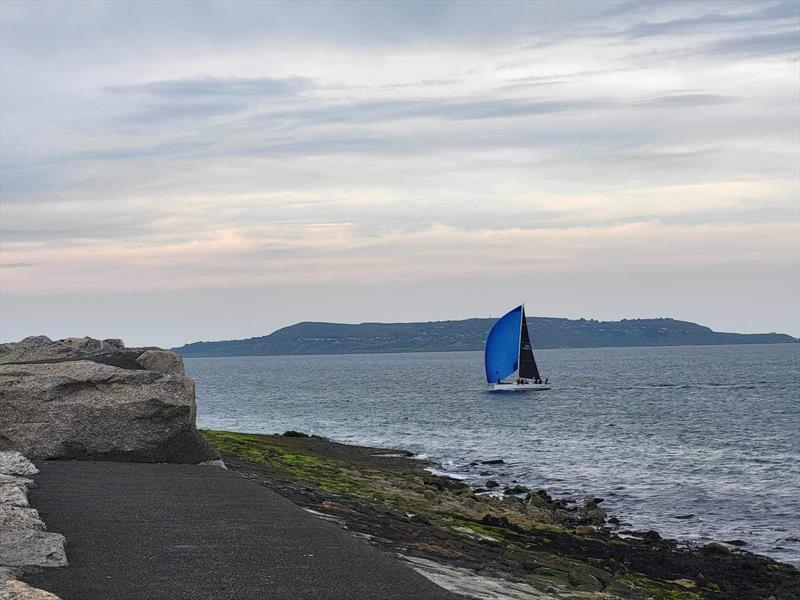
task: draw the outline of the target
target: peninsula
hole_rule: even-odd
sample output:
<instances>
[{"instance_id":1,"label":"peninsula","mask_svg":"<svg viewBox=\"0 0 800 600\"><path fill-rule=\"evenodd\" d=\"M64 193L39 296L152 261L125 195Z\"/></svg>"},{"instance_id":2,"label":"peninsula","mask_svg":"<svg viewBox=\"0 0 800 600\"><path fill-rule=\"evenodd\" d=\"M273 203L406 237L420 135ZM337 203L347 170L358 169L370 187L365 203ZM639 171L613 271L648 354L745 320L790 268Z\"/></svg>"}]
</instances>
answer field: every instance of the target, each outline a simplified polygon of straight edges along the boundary
<instances>
[{"instance_id":1,"label":"peninsula","mask_svg":"<svg viewBox=\"0 0 800 600\"><path fill-rule=\"evenodd\" d=\"M239 340L193 342L172 350L185 357L299 355L463 351L481 351L495 318L474 318L464 320L406 323L372 323L350 324L315 322L302 322L278 330L268 335ZM535 346L539 348L579 348L747 344L796 343L798 338L778 333L746 334L717 332L699 324L666 318L607 321L542 317L529 317Z\"/></svg>"}]
</instances>

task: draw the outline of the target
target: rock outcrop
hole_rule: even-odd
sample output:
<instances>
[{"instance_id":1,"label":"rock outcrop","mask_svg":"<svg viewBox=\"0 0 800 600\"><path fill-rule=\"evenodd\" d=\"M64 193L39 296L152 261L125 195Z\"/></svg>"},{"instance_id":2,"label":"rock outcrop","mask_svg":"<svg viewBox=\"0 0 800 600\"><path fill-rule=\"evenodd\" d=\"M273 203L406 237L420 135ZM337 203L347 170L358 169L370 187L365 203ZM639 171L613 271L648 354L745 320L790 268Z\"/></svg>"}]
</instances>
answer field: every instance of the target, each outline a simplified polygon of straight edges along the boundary
<instances>
[{"instance_id":1,"label":"rock outcrop","mask_svg":"<svg viewBox=\"0 0 800 600\"><path fill-rule=\"evenodd\" d=\"M184 373L182 360L176 354L156 348L126 348L120 340L97 340L90 338L69 338L54 342L43 336L25 338L20 342L0 345L0 450L16 450L33 459L59 458L194 463L217 459L218 455L205 442L195 428L196 405L194 383Z\"/></svg>"}]
</instances>

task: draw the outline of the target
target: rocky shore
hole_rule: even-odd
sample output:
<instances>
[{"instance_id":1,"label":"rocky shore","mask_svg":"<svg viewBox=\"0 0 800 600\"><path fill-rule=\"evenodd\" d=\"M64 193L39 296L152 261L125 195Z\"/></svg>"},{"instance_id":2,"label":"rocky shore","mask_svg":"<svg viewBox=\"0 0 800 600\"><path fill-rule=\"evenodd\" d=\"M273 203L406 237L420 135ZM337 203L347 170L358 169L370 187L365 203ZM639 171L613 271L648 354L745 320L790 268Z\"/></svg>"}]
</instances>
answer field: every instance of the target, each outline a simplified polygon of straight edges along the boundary
<instances>
[{"instance_id":1,"label":"rocky shore","mask_svg":"<svg viewBox=\"0 0 800 600\"><path fill-rule=\"evenodd\" d=\"M383 597L404 598L404 590L415 589L419 598L461 597L500 600L540 599L785 600L800 598L800 573L792 567L721 543L691 546L662 538L656 531L625 531L607 514L599 497L577 505L551 498L545 490L501 486L488 478L480 490L426 470L431 466L403 451L345 445L295 432L272 436L195 429L194 382L185 375L181 357L159 348L126 348L121 341L72 338L54 341L40 335L0 346L0 600L54 600L57 596L23 582L54 590L66 597L89 597L141 598L141 588L149 586L149 597L177 597L196 587L200 598L219 598L220 586L234 594L257 575L259 595L281 585L286 597L317 597L321 585L343 585L339 598L368 598L380 587ZM29 498L37 476L44 483L32 492L51 511L42 513L68 536L50 530ZM178 550L184 575L175 578L163 563L146 557L161 556L168 562ZM68 566L70 535L82 541L75 566ZM238 548L245 542L258 561L244 564ZM213 557L207 554L205 532L217 531ZM365 564L372 573L371 580L359 575ZM195 465L227 465L228 471ZM237 574L230 585L219 578ZM153 519L140 521L155 506ZM240 519L239 530L227 524ZM123 529L129 542L119 543ZM361 544L352 535L383 551ZM119 562L108 566L112 553ZM141 546L131 557L130 546Z\"/></svg>"},{"instance_id":2,"label":"rocky shore","mask_svg":"<svg viewBox=\"0 0 800 600\"><path fill-rule=\"evenodd\" d=\"M343 445L295 432L278 435L262 435L203 430L203 435L222 455L229 468L272 489L297 504L391 552L397 553L422 573L446 588L469 597L505 599L540 598L619 598L687 600L718 599L787 600L800 597L800 573L793 567L718 543L694 547L663 538L655 531L621 531L607 516L598 498L577 506L553 499L543 490L529 490L523 487L478 491L456 480L427 472L425 463L402 451Z\"/></svg>"}]
</instances>

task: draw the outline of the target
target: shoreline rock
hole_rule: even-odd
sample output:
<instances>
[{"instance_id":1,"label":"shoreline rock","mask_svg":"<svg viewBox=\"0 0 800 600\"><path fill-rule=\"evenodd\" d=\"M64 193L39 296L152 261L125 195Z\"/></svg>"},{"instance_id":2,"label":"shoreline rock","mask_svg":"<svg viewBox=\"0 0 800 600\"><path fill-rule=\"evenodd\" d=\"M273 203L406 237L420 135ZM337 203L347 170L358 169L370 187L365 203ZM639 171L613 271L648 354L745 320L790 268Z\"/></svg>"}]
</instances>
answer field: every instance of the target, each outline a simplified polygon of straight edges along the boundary
<instances>
[{"instance_id":1,"label":"shoreline rock","mask_svg":"<svg viewBox=\"0 0 800 600\"><path fill-rule=\"evenodd\" d=\"M800 597L800 574L796 569L763 556L737 550L728 553L704 552L702 548L663 538L655 532L622 532L581 522L581 510L595 514L602 500L594 497L577 507L550 497L545 490L529 492L523 499L518 496L481 495L461 481L425 471L425 462L397 459L392 464L381 464L374 449L347 446L318 438L288 438L283 436L206 431L202 432L222 452L229 468L390 552L435 562L437 567L465 569L465 573L479 574L503 589L523 581L535 593L557 598L670 598L674 600L716 600L721 597L766 598L772 593L778 598Z\"/></svg>"},{"instance_id":2,"label":"shoreline rock","mask_svg":"<svg viewBox=\"0 0 800 600\"><path fill-rule=\"evenodd\" d=\"M54 594L32 587L16 579L24 574L26 569L48 567L62 567L68 565L65 549L66 540L63 535L46 531L46 526L35 509L30 507L27 496L28 489L35 486L33 481L24 476L38 473L38 469L24 456L17 452L0 451L0 599L40 600L60 600Z\"/></svg>"},{"instance_id":3,"label":"shoreline rock","mask_svg":"<svg viewBox=\"0 0 800 600\"><path fill-rule=\"evenodd\" d=\"M185 375L182 359L174 353L155 348L126 348L120 340L97 340L90 338L69 338L53 342L44 336L26 338L19 342L0 345L0 450L18 450L33 458L196 463L219 459L195 428L196 410L194 381Z\"/></svg>"}]
</instances>

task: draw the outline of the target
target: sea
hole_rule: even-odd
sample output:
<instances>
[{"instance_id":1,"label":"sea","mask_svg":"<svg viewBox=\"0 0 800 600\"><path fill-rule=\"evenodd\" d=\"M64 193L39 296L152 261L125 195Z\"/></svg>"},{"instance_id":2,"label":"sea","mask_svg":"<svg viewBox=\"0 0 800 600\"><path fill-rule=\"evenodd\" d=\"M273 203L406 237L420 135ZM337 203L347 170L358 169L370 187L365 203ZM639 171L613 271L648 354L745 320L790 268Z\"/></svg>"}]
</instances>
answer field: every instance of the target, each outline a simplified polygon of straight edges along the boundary
<instances>
[{"instance_id":1,"label":"sea","mask_svg":"<svg viewBox=\"0 0 800 600\"><path fill-rule=\"evenodd\" d=\"M463 352L259 357L187 358L186 368L197 384L198 426L244 432L272 433L296 430L341 442L409 450L433 463L435 470L479 486L491 478L503 484L517 483L576 501L598 497L625 529L658 531L663 536L693 542L743 540L744 548L800 567L800 344L537 350L536 356L541 372L554 386L548 391L520 393L488 393L481 352ZM502 458L500 465L480 464Z\"/></svg>"}]
</instances>

